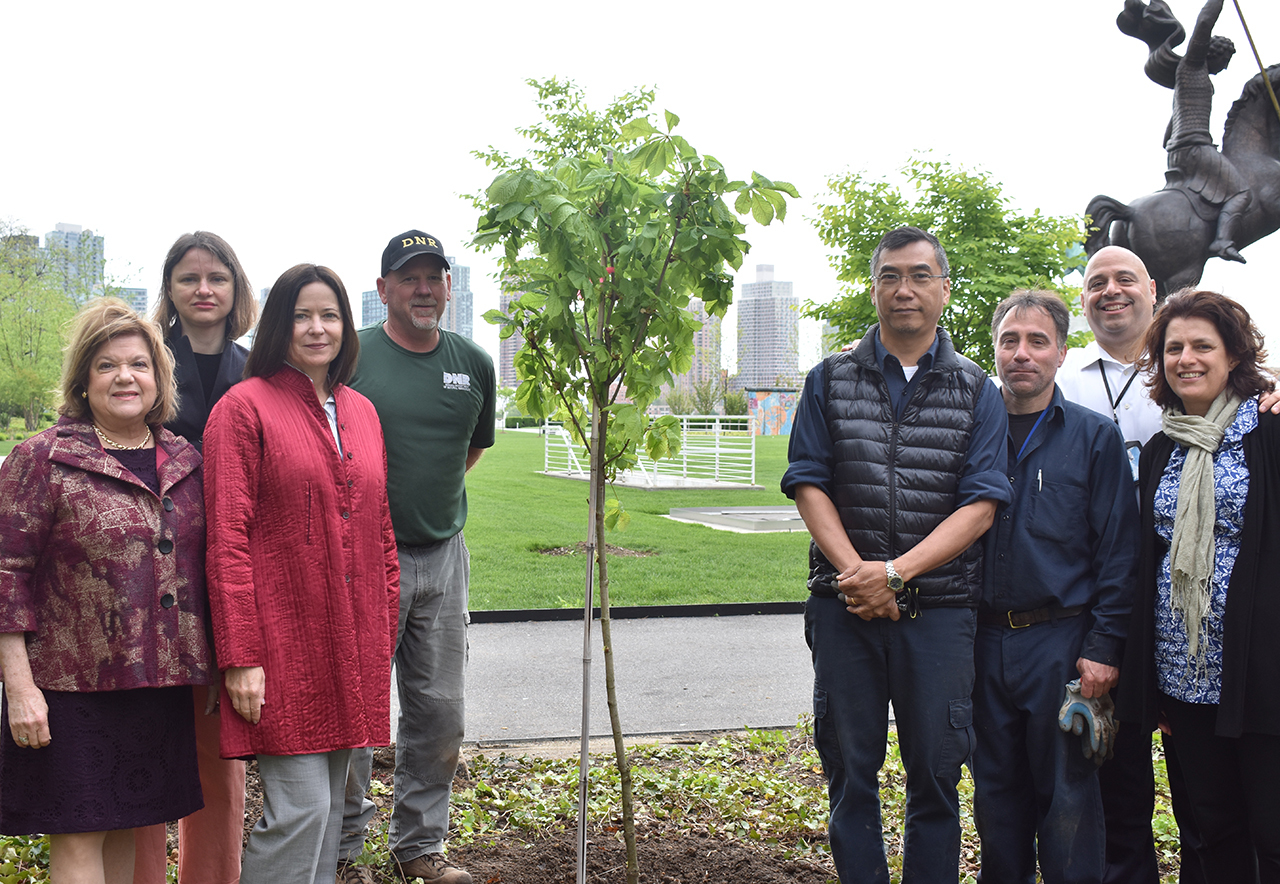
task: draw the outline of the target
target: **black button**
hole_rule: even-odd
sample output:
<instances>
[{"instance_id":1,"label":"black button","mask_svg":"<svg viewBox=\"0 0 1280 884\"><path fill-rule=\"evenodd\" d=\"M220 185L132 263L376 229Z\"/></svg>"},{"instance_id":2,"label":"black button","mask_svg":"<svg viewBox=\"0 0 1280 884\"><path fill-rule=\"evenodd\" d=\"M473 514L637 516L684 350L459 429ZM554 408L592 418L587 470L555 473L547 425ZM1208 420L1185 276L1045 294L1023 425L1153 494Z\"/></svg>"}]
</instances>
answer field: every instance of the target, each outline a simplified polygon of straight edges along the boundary
<instances>
[{"instance_id":1,"label":"black button","mask_svg":"<svg viewBox=\"0 0 1280 884\"><path fill-rule=\"evenodd\" d=\"M158 551L163 554L168 554L172 552L174 545L171 539L165 538L158 542Z\"/></svg>"},{"instance_id":2,"label":"black button","mask_svg":"<svg viewBox=\"0 0 1280 884\"><path fill-rule=\"evenodd\" d=\"M350 583L350 576L348 575L344 575L344 579L346 583Z\"/></svg>"},{"instance_id":3,"label":"black button","mask_svg":"<svg viewBox=\"0 0 1280 884\"><path fill-rule=\"evenodd\" d=\"M345 520L349 519L349 513L347 512L343 512L341 517Z\"/></svg>"},{"instance_id":4,"label":"black button","mask_svg":"<svg viewBox=\"0 0 1280 884\"><path fill-rule=\"evenodd\" d=\"M348 452L346 456L347 458L348 459L352 459L353 456L351 452Z\"/></svg>"},{"instance_id":5,"label":"black button","mask_svg":"<svg viewBox=\"0 0 1280 884\"><path fill-rule=\"evenodd\" d=\"M175 602L175 597L169 593L165 593L160 600L161 606L167 609L172 607Z\"/></svg>"},{"instance_id":6,"label":"black button","mask_svg":"<svg viewBox=\"0 0 1280 884\"><path fill-rule=\"evenodd\" d=\"M166 512L172 512L174 509L174 504L171 498L165 497L162 501L162 505Z\"/></svg>"},{"instance_id":7,"label":"black button","mask_svg":"<svg viewBox=\"0 0 1280 884\"><path fill-rule=\"evenodd\" d=\"M347 484L348 487L352 487L354 483L353 484L353 480L349 480L348 479Z\"/></svg>"}]
</instances>

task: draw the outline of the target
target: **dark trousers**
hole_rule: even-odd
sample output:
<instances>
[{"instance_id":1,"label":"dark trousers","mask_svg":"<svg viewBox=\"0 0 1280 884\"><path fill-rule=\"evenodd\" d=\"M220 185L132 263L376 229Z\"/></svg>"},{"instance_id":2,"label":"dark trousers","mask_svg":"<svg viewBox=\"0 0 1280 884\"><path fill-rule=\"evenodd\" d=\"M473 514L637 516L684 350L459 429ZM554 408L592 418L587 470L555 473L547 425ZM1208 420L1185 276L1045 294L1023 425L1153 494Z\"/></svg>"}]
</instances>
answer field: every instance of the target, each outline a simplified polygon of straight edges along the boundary
<instances>
[{"instance_id":1,"label":"dark trousers","mask_svg":"<svg viewBox=\"0 0 1280 884\"><path fill-rule=\"evenodd\" d=\"M973 644L976 614L972 609L928 608L916 618L860 620L835 599L811 597L806 604L805 630L815 669L814 707L816 744L829 782L831 850L842 884L888 884L889 877L884 847L877 776L885 757L889 702L893 704L906 781L907 808L902 884L933 884L957 881L960 840L958 785L961 767L972 751Z\"/></svg>"},{"instance_id":2,"label":"dark trousers","mask_svg":"<svg viewBox=\"0 0 1280 884\"><path fill-rule=\"evenodd\" d=\"M1181 809L1195 818L1201 841L1199 857L1207 884L1278 884L1280 874L1280 736L1247 733L1235 739L1215 735L1217 705L1188 704L1163 695L1162 706L1174 736L1172 751L1176 753L1183 773L1186 798L1190 800L1190 808Z\"/></svg>"},{"instance_id":3,"label":"dark trousers","mask_svg":"<svg viewBox=\"0 0 1280 884\"><path fill-rule=\"evenodd\" d=\"M1207 884L1199 856L1201 844L1198 828L1190 811L1191 802L1186 793L1185 781L1172 736L1162 733L1162 740L1166 764L1166 770L1175 819L1179 828L1180 852L1178 884Z\"/></svg>"},{"instance_id":4,"label":"dark trousers","mask_svg":"<svg viewBox=\"0 0 1280 884\"><path fill-rule=\"evenodd\" d=\"M1083 755L1081 737L1061 731L1057 719L1067 682L1079 676L1075 666L1085 634L1093 622L1086 615L1015 629L1005 626L979 626L975 651L976 677L973 699L977 741L972 766L975 788L975 818L981 842L982 884L1035 884L1037 857L1045 884L1098 884L1103 876L1105 836L1097 766Z\"/></svg>"},{"instance_id":5,"label":"dark trousers","mask_svg":"<svg viewBox=\"0 0 1280 884\"><path fill-rule=\"evenodd\" d=\"M1133 725L1120 726L1114 748L1114 757L1104 763L1099 772L1099 776L1106 828L1106 868L1103 884L1157 884L1159 876L1151 824L1154 812L1154 776L1151 747L1151 734Z\"/></svg>"}]
</instances>

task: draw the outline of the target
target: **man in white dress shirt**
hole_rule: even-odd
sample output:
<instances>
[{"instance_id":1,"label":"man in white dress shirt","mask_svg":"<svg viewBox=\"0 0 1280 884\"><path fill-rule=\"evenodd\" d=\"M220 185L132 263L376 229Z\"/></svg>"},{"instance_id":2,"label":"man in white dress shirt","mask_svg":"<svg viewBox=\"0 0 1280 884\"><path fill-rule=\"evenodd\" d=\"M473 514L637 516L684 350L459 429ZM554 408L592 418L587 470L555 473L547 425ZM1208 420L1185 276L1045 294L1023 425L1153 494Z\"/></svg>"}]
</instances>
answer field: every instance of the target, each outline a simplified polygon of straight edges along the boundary
<instances>
[{"instance_id":1,"label":"man in white dress shirt","mask_svg":"<svg viewBox=\"0 0 1280 884\"><path fill-rule=\"evenodd\" d=\"M1109 246L1098 251L1087 264L1081 304L1095 340L1086 346L1069 350L1056 379L1066 399L1112 418L1118 424L1129 448L1131 462L1136 470L1138 450L1161 428L1160 408L1150 398L1134 364L1143 351L1145 333L1151 322L1156 304L1156 286L1139 257L1126 248Z\"/></svg>"}]
</instances>

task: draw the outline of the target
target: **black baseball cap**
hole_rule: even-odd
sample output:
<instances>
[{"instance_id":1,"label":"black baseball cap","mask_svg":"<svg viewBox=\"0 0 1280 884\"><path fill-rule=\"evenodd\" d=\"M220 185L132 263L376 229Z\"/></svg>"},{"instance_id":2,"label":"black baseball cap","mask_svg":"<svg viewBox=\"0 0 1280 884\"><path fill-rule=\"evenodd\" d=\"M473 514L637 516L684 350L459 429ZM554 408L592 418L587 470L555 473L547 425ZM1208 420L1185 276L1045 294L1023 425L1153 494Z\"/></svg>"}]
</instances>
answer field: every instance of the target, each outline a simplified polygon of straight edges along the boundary
<instances>
[{"instance_id":1,"label":"black baseball cap","mask_svg":"<svg viewBox=\"0 0 1280 884\"><path fill-rule=\"evenodd\" d=\"M391 271L398 269L413 257L425 254L438 256L442 261L446 270L451 269L448 260L438 239L422 231L414 229L392 238L384 250L382 257L381 277L385 278Z\"/></svg>"}]
</instances>

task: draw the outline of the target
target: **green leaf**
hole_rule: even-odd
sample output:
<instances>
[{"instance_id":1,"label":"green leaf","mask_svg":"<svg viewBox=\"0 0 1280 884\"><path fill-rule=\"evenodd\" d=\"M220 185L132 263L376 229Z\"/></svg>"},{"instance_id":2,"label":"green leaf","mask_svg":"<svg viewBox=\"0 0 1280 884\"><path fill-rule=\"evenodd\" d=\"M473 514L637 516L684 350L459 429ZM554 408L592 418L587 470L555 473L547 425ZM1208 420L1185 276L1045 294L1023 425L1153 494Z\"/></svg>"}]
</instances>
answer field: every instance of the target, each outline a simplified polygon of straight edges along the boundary
<instances>
[{"instance_id":1,"label":"green leaf","mask_svg":"<svg viewBox=\"0 0 1280 884\"><path fill-rule=\"evenodd\" d=\"M750 190L744 190L740 192L735 201L734 206L735 211L739 214L745 214L751 208L752 196Z\"/></svg>"},{"instance_id":2,"label":"green leaf","mask_svg":"<svg viewBox=\"0 0 1280 884\"><path fill-rule=\"evenodd\" d=\"M757 223L767 226L772 222L774 215L774 209L770 202L758 193L751 197L751 209L753 218Z\"/></svg>"},{"instance_id":3,"label":"green leaf","mask_svg":"<svg viewBox=\"0 0 1280 884\"><path fill-rule=\"evenodd\" d=\"M617 497L606 499L605 504L604 520L606 529L610 531L625 531L631 520L631 516L625 509L622 503Z\"/></svg>"},{"instance_id":4,"label":"green leaf","mask_svg":"<svg viewBox=\"0 0 1280 884\"><path fill-rule=\"evenodd\" d=\"M511 202L501 207L497 215L495 220L499 223L506 221L521 214L526 208L526 204L521 202Z\"/></svg>"},{"instance_id":5,"label":"green leaf","mask_svg":"<svg viewBox=\"0 0 1280 884\"><path fill-rule=\"evenodd\" d=\"M678 125L681 119L676 114L666 109L664 112L668 133Z\"/></svg>"},{"instance_id":6,"label":"green leaf","mask_svg":"<svg viewBox=\"0 0 1280 884\"><path fill-rule=\"evenodd\" d=\"M620 132L621 140L625 142L660 134L647 117L638 117L628 122L622 126Z\"/></svg>"},{"instance_id":7,"label":"green leaf","mask_svg":"<svg viewBox=\"0 0 1280 884\"><path fill-rule=\"evenodd\" d=\"M535 310L543 307L546 303L547 297L545 292L535 290L531 290L523 293L517 300L520 306L526 309Z\"/></svg>"},{"instance_id":8,"label":"green leaf","mask_svg":"<svg viewBox=\"0 0 1280 884\"><path fill-rule=\"evenodd\" d=\"M799 199L800 195L795 186L787 182L775 181L773 183L773 189L784 192L793 198Z\"/></svg>"},{"instance_id":9,"label":"green leaf","mask_svg":"<svg viewBox=\"0 0 1280 884\"><path fill-rule=\"evenodd\" d=\"M769 202L775 211L779 221L785 220L786 208L786 201L784 196L775 190L765 190L761 192Z\"/></svg>"}]
</instances>

